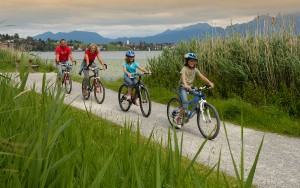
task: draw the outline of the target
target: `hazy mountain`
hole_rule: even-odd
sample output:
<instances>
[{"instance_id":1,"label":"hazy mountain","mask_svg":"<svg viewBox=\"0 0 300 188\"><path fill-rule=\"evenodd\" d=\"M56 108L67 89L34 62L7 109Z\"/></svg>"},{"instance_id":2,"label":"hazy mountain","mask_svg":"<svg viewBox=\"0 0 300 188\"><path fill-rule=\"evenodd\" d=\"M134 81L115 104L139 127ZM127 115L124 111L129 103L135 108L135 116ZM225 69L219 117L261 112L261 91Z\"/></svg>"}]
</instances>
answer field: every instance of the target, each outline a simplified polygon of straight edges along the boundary
<instances>
[{"instance_id":1,"label":"hazy mountain","mask_svg":"<svg viewBox=\"0 0 300 188\"><path fill-rule=\"evenodd\" d=\"M293 28L293 32L296 34L300 34L300 13L295 14L284 15L286 16L279 15L275 17L271 17L266 15L257 17L247 23L237 24L229 26L224 29L220 27L213 27L206 23L200 23L181 28L179 28L172 30L169 29L161 33L152 36L142 37L131 37L129 38L125 37L114 39L105 38L98 34L94 32L78 31L73 31L68 33L60 32L55 34L51 32L46 32L42 34L32 37L36 39L41 39L46 41L48 38L58 40L63 38L67 40L74 40L81 41L85 43L100 43L104 44L112 42L116 42L120 41L125 42L128 40L132 43L138 43L142 42L151 43L178 43L184 40L189 40L195 37L199 37L203 38L208 34L211 36L220 35L218 36L228 35L239 32L244 34L247 32L264 34L265 31L269 33L275 30L279 31L282 28L288 29L289 28Z\"/></svg>"},{"instance_id":2,"label":"hazy mountain","mask_svg":"<svg viewBox=\"0 0 300 188\"><path fill-rule=\"evenodd\" d=\"M269 34L275 31L279 31L282 29L293 32L297 35L300 33L300 13L296 13L294 14L282 15L280 14L276 16L272 17L267 15L259 16L253 19L253 20L246 23L231 25L233 26L229 26L225 29L225 33L229 34L230 33L241 33L246 34L244 33L249 32L252 34L263 34L261 35Z\"/></svg>"},{"instance_id":3,"label":"hazy mountain","mask_svg":"<svg viewBox=\"0 0 300 188\"><path fill-rule=\"evenodd\" d=\"M102 36L97 33L93 32L79 31L72 31L72 32L65 33L67 32L59 32L55 34L51 32L46 32L42 34L37 35L32 38L36 39L47 40L48 38L56 40L65 39L68 41L70 40L74 40L81 41L87 43L109 43L113 40L111 39L102 37Z\"/></svg>"}]
</instances>

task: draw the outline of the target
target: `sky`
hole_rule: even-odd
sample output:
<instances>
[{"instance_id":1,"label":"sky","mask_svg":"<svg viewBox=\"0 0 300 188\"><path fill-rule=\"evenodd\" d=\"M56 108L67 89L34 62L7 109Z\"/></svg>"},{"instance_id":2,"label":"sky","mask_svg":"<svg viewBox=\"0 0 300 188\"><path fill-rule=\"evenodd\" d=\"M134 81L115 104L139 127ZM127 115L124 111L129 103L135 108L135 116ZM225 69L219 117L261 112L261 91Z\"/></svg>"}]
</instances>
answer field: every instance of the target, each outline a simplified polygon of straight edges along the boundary
<instances>
[{"instance_id":1,"label":"sky","mask_svg":"<svg viewBox=\"0 0 300 188\"><path fill-rule=\"evenodd\" d=\"M199 23L207 23L211 25L225 28L226 26L231 24L248 22L259 15L266 15L275 16L279 14L299 13L300 0L211 0L207 1L201 0L107 0L71 0L67 1L63 0L1 0L0 7L0 34L7 34L11 35L18 33L20 37L34 36L49 31L54 33L61 32L69 32L74 30L95 32L106 38L114 39L120 37L139 37L152 36L168 29L174 30L175 29Z\"/></svg>"}]
</instances>

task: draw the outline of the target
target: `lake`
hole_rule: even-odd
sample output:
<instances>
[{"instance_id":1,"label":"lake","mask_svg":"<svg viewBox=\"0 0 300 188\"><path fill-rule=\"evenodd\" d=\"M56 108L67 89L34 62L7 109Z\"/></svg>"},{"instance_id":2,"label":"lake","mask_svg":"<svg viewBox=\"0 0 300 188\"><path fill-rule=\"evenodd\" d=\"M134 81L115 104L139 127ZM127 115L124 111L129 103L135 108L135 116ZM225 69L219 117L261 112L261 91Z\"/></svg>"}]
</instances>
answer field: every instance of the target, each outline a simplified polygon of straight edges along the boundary
<instances>
[{"instance_id":1,"label":"lake","mask_svg":"<svg viewBox=\"0 0 300 188\"><path fill-rule=\"evenodd\" d=\"M104 62L105 63L106 63L108 67L107 71L102 71L100 74L101 77L103 77L108 80L114 80L123 76L122 63L124 60L126 51L100 51L100 54ZM140 65L141 66L145 68L147 65L147 59L150 58L157 57L162 54L162 51L135 51L136 57L135 59ZM54 62L55 57L55 53L53 52L30 52L31 55L36 55L41 58L50 62ZM74 68L73 72L78 73L81 63L83 59L84 54L83 50L79 52L72 52L74 57L77 62L77 64ZM99 65L98 59L95 64Z\"/></svg>"}]
</instances>

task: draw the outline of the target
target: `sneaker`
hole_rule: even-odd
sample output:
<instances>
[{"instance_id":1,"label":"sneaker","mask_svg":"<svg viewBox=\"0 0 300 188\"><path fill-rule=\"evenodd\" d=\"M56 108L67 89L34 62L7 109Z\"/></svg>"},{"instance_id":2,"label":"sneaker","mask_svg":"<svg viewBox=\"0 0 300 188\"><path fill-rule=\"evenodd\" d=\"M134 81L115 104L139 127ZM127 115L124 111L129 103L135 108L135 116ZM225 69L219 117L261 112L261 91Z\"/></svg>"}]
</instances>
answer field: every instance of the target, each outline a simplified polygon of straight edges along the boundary
<instances>
[{"instance_id":1,"label":"sneaker","mask_svg":"<svg viewBox=\"0 0 300 188\"><path fill-rule=\"evenodd\" d=\"M131 99L131 95L127 95L126 100L130 101L129 100Z\"/></svg>"},{"instance_id":2,"label":"sneaker","mask_svg":"<svg viewBox=\"0 0 300 188\"><path fill-rule=\"evenodd\" d=\"M139 102L138 97L134 102L135 105L138 106L139 106Z\"/></svg>"},{"instance_id":3,"label":"sneaker","mask_svg":"<svg viewBox=\"0 0 300 188\"><path fill-rule=\"evenodd\" d=\"M178 117L176 121L178 126L179 124L181 127L182 121L182 117Z\"/></svg>"},{"instance_id":4,"label":"sneaker","mask_svg":"<svg viewBox=\"0 0 300 188\"><path fill-rule=\"evenodd\" d=\"M182 125L178 124L176 124L174 125L176 129L181 129L182 127Z\"/></svg>"},{"instance_id":5,"label":"sneaker","mask_svg":"<svg viewBox=\"0 0 300 188\"><path fill-rule=\"evenodd\" d=\"M82 73L81 72L77 73L81 76Z\"/></svg>"}]
</instances>

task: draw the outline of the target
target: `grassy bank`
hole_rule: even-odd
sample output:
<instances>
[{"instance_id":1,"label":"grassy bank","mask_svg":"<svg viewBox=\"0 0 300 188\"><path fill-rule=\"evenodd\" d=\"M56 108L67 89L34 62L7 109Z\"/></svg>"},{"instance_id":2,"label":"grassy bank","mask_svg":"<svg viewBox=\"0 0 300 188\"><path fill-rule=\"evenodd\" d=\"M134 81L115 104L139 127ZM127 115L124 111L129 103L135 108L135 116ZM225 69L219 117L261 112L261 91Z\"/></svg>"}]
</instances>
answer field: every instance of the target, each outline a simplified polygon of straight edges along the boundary
<instances>
[{"instance_id":1,"label":"grassy bank","mask_svg":"<svg viewBox=\"0 0 300 188\"><path fill-rule=\"evenodd\" d=\"M55 71L55 67L53 64L41 59L37 55L33 55L29 56L21 52L17 52L14 50L10 48L0 48L0 71L3 72L12 72L16 71L16 67L18 66L25 70L28 70L29 60L31 60L31 64L36 65L38 65L38 69L36 69L40 72L51 72ZM19 63L16 62L18 61Z\"/></svg>"},{"instance_id":2,"label":"grassy bank","mask_svg":"<svg viewBox=\"0 0 300 188\"><path fill-rule=\"evenodd\" d=\"M42 94L37 94L34 89L26 90L24 86L29 72L22 74L22 82L12 84L10 75L0 75L0 84L1 88L0 97L0 157L1 161L0 168L0 184L6 187L114 187L224 187L251 187L254 172L250 173L249 177L245 179L243 165L236 179L226 175L218 169L221 163L217 163L213 170L202 165L196 164L195 160L200 153L205 142L200 146L197 154L193 160L182 157L181 143L177 139L176 132L171 136L172 129L170 130L166 147L152 140L152 136L145 138L141 136L139 130L132 132L130 124L125 124L125 128L121 128L113 123L95 116L88 111L79 110L63 104L64 94L48 88L44 77L43 81ZM255 171L256 163L252 167Z\"/></svg>"}]
</instances>

